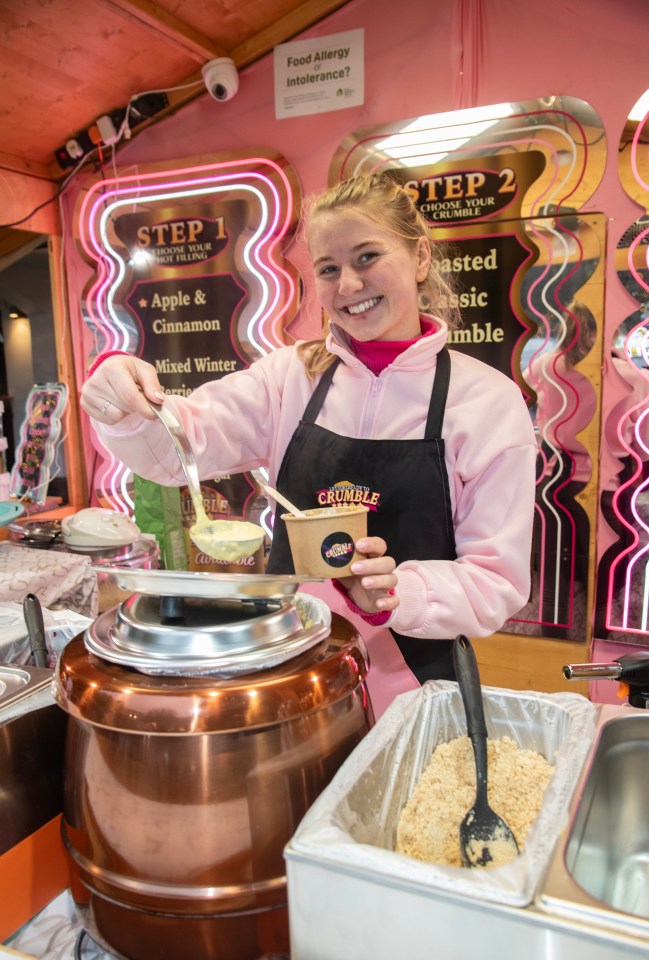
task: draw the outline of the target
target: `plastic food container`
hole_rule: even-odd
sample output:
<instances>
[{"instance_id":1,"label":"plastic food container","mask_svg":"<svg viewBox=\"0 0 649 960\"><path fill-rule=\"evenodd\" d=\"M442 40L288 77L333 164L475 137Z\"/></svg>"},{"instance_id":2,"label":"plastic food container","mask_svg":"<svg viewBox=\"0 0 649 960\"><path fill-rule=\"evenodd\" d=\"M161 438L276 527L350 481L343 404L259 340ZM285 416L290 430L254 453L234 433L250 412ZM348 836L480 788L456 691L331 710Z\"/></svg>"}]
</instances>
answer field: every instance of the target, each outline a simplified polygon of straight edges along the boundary
<instances>
[{"instance_id":1,"label":"plastic food container","mask_svg":"<svg viewBox=\"0 0 649 960\"><path fill-rule=\"evenodd\" d=\"M111 510L100 508L86 508L73 515L67 516L63 519L61 524L63 539L66 545L73 547L116 547L132 543L140 538L140 530L132 519L124 514Z\"/></svg>"},{"instance_id":2,"label":"plastic food container","mask_svg":"<svg viewBox=\"0 0 649 960\"><path fill-rule=\"evenodd\" d=\"M497 869L481 870L423 863L393 851L399 815L437 744L466 734L465 716L457 683L432 680L420 689L399 696L354 751L306 815L286 848L292 955L296 960L322 960L335 956L372 956L374 960L393 957L462 956L477 949L482 957L499 957L516 942L516 934L494 913L500 933L486 953L481 941L488 926L475 925L476 912L482 924L494 904L516 923L519 932L530 925L525 907L531 903L548 865L558 836L567 821L570 801L595 734L597 707L578 694L547 694L483 687L486 721L490 738L510 737L523 748L538 751L556 767L538 817L528 833L525 848L515 861Z\"/></svg>"}]
</instances>

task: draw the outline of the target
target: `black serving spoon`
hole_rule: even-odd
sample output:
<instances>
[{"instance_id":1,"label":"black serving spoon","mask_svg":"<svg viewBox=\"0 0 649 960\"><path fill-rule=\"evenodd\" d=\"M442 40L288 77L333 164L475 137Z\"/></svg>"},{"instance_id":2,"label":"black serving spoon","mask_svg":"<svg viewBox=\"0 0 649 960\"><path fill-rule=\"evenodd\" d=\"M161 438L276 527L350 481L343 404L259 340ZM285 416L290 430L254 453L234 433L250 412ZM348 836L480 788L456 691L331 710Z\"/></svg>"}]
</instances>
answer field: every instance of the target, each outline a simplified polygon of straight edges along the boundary
<instances>
[{"instance_id":1,"label":"black serving spoon","mask_svg":"<svg viewBox=\"0 0 649 960\"><path fill-rule=\"evenodd\" d=\"M467 732L472 744L475 759L477 784L475 802L460 823L460 846L463 863L466 867L485 866L495 861L508 862L518 855L518 844L508 824L492 810L488 803L487 786L487 732L478 666L473 649L467 637L460 635L455 639L453 647L453 661L467 720Z\"/></svg>"},{"instance_id":2,"label":"black serving spoon","mask_svg":"<svg viewBox=\"0 0 649 960\"><path fill-rule=\"evenodd\" d=\"M48 653L42 608L38 597L32 593L28 593L23 600L23 613L28 632L29 639L34 662L37 667L48 667L49 654Z\"/></svg>"}]
</instances>

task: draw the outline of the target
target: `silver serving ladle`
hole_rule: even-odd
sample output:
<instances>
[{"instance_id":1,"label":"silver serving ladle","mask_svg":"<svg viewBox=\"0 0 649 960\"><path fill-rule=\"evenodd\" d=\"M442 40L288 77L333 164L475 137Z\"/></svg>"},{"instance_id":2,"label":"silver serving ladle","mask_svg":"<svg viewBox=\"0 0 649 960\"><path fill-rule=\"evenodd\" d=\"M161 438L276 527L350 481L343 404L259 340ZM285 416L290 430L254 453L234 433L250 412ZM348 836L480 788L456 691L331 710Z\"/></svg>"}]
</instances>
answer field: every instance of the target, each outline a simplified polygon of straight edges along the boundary
<instances>
[{"instance_id":1,"label":"silver serving ladle","mask_svg":"<svg viewBox=\"0 0 649 960\"><path fill-rule=\"evenodd\" d=\"M197 464L190 442L181 425L169 408L164 405L147 401L152 412L156 415L167 431L174 445L186 479L196 516L196 523L189 528L189 536L199 549L212 558L230 563L237 563L254 553L264 540L264 529L258 525L245 521L212 520L208 517L204 509Z\"/></svg>"}]
</instances>

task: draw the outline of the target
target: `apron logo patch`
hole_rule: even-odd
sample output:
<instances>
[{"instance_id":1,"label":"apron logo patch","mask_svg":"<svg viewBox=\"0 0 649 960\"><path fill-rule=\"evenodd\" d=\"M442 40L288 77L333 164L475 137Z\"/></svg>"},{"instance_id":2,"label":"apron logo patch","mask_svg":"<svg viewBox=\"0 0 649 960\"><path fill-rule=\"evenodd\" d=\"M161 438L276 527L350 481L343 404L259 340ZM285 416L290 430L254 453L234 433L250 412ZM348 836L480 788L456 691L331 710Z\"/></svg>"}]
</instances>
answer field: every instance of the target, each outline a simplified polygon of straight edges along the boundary
<instances>
[{"instance_id":1,"label":"apron logo patch","mask_svg":"<svg viewBox=\"0 0 649 960\"><path fill-rule=\"evenodd\" d=\"M354 542L346 532L336 532L328 535L322 542L321 547L321 555L324 562L331 566L336 568L346 566L354 552Z\"/></svg>"},{"instance_id":2,"label":"apron logo patch","mask_svg":"<svg viewBox=\"0 0 649 960\"><path fill-rule=\"evenodd\" d=\"M353 483L349 481L339 481L326 488L316 491L318 506L357 505L364 505L370 510L377 512L381 493L376 491L371 491L368 486Z\"/></svg>"}]
</instances>

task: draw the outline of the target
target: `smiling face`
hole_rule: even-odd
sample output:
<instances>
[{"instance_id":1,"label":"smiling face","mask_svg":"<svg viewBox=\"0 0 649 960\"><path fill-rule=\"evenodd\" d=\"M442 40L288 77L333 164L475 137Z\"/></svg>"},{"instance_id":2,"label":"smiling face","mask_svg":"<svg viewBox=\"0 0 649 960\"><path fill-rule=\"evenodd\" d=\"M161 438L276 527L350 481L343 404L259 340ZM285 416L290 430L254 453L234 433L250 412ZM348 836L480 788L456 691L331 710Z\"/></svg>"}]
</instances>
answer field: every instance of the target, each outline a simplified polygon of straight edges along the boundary
<instances>
[{"instance_id":1,"label":"smiling face","mask_svg":"<svg viewBox=\"0 0 649 960\"><path fill-rule=\"evenodd\" d=\"M384 341L413 339L421 334L417 284L423 281L427 275L430 262L430 247L424 236L415 241L405 240L364 214L360 208L348 207L332 211L323 211L313 215L308 232L309 247L314 266L317 295L323 308L331 320L358 341L380 340Z\"/></svg>"}]
</instances>

